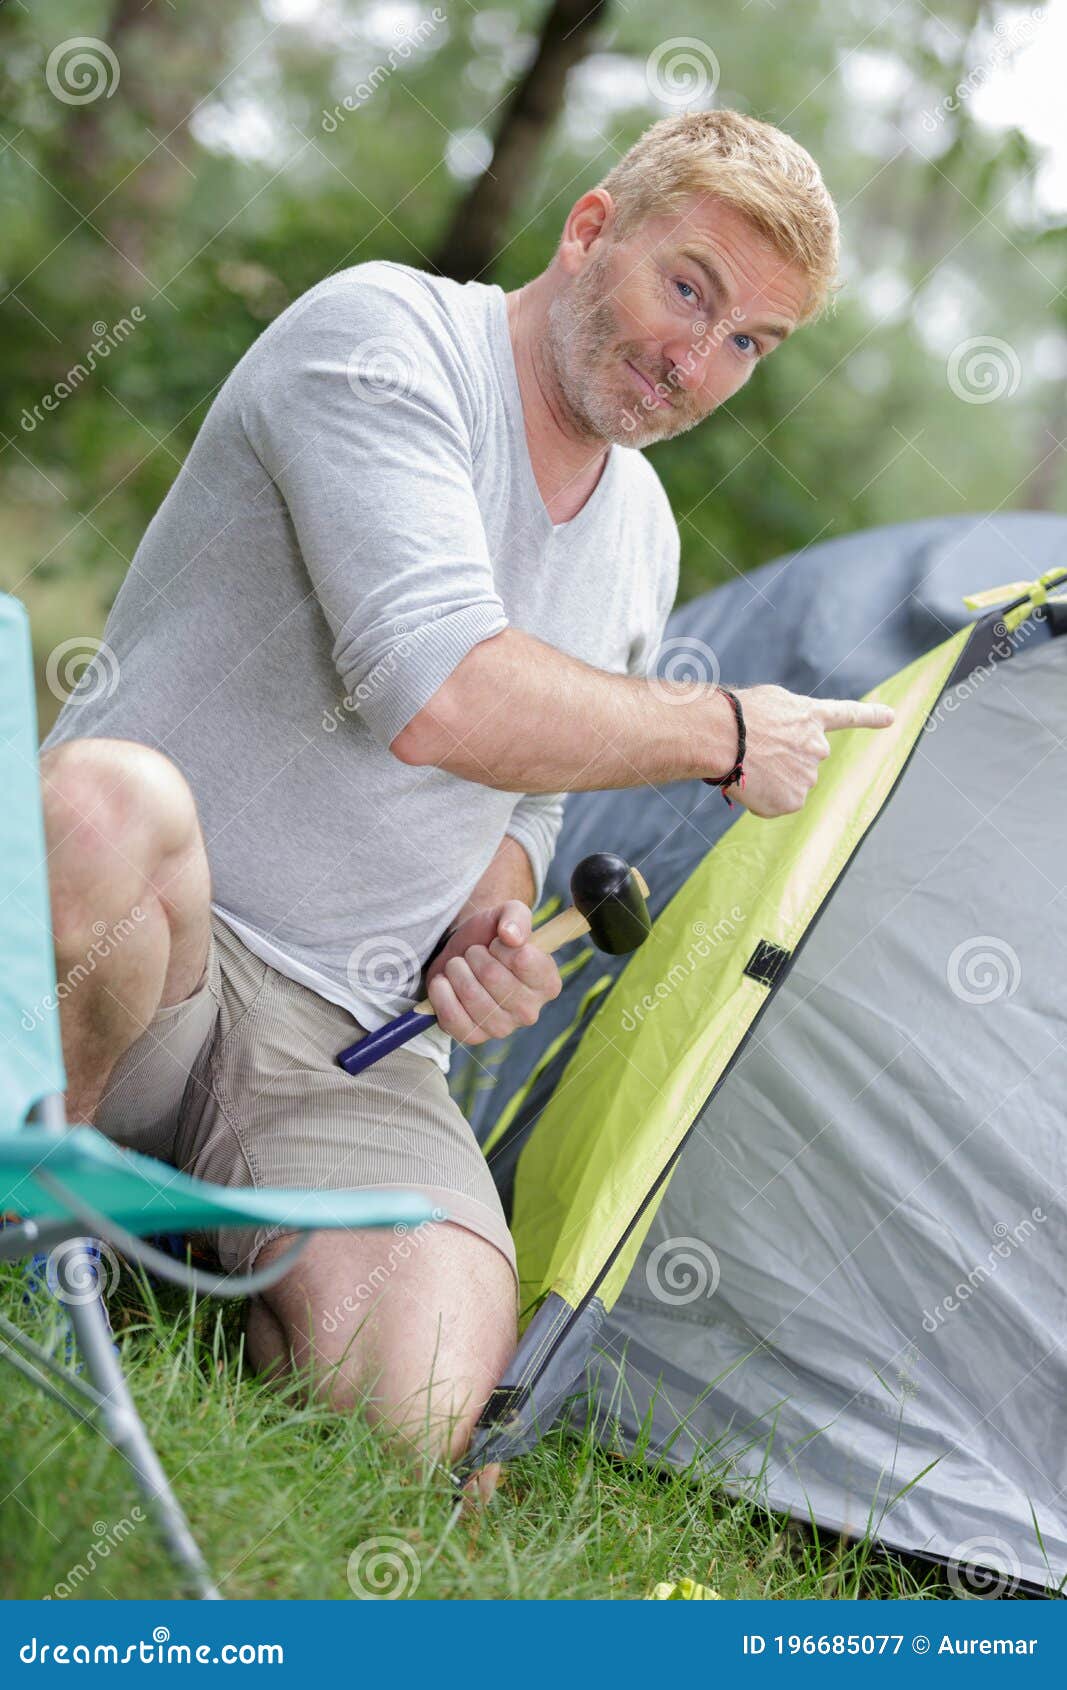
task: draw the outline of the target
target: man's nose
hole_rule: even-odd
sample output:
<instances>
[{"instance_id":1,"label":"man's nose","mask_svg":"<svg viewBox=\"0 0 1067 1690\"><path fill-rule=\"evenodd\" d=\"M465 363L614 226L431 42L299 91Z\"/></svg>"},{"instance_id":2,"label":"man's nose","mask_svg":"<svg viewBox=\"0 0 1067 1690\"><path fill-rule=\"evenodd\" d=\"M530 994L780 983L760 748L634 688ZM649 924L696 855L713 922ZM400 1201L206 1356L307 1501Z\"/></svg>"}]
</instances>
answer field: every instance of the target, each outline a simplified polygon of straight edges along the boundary
<instances>
[{"instance_id":1,"label":"man's nose","mask_svg":"<svg viewBox=\"0 0 1067 1690\"><path fill-rule=\"evenodd\" d=\"M670 386L688 393L697 391L708 380L715 357L715 348L709 335L701 337L693 336L664 348L665 356L671 363Z\"/></svg>"}]
</instances>

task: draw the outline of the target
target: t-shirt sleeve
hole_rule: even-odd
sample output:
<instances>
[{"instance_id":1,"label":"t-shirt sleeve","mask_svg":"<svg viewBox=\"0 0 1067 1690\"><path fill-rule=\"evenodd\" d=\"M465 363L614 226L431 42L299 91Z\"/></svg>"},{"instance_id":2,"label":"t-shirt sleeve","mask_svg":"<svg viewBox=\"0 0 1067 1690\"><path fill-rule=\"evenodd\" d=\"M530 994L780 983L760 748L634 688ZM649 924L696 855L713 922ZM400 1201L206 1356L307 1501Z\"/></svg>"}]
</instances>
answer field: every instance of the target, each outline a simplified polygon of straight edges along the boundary
<instances>
[{"instance_id":1,"label":"t-shirt sleeve","mask_svg":"<svg viewBox=\"0 0 1067 1690\"><path fill-rule=\"evenodd\" d=\"M286 506L305 568L333 636L332 657L350 701L377 740L387 747L476 644L508 627L508 619L497 587L472 477L475 405L458 348L450 351L439 324L424 325L417 305L382 281L351 276L340 288L315 296L293 319L280 321L253 357L240 413L249 442Z\"/></svg>"},{"instance_id":2,"label":"t-shirt sleeve","mask_svg":"<svg viewBox=\"0 0 1067 1690\"><path fill-rule=\"evenodd\" d=\"M520 797L513 810L505 833L523 846L531 865L534 883L534 893L531 907L536 908L542 897L545 878L554 853L563 818L565 793L524 795Z\"/></svg>"}]
</instances>

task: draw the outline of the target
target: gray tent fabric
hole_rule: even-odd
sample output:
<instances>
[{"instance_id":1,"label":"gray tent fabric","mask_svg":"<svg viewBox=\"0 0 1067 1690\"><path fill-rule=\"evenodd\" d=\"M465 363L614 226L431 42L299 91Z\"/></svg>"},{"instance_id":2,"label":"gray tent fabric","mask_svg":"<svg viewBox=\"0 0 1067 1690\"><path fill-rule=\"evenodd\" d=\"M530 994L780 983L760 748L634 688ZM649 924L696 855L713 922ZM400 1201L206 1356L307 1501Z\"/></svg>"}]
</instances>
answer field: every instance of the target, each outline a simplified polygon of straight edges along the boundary
<instances>
[{"instance_id":1,"label":"gray tent fabric","mask_svg":"<svg viewBox=\"0 0 1067 1690\"><path fill-rule=\"evenodd\" d=\"M624 1355L630 1439L653 1397L653 1442L675 1439L674 1461L706 1446L754 1477L770 1504L849 1534L989 1567L1036 1584L1067 1577L1067 1146L1067 1007L1062 993L1067 922L1067 640L1056 639L1001 666L954 713L935 717L897 792L862 846L726 1083L695 1125L635 1269L601 1333L600 1391L612 1388L610 1362Z\"/></svg>"},{"instance_id":2,"label":"gray tent fabric","mask_svg":"<svg viewBox=\"0 0 1067 1690\"><path fill-rule=\"evenodd\" d=\"M1067 1578L1067 1322L1067 1148L1063 1128L1067 1041L1063 958L1067 936L1067 642L1037 623L1006 660L944 695L895 793L853 860L726 1080L696 1122L623 1294L601 1323L574 1413L584 1420L592 1391L606 1441L685 1464L694 1459L773 1508L900 1549L997 1570L996 1590ZM1067 560L1067 520L1039 515L910 524L830 544L772 565L676 611L666 637L704 642L730 681L769 680L821 695L858 695L970 620L963 593L1034 576ZM570 865L592 849L614 849L645 866L657 912L735 817L713 790L691 782L668 791L680 815L634 791L572 797L549 888L565 900ZM516 1085L522 1084L596 976L626 962L597 956L578 969L555 1004L556 1025L528 1030L502 1053L494 1085L466 1095L482 1138ZM559 1056L533 1088L524 1113L529 1130L562 1070ZM527 1413L547 1419L536 1386Z\"/></svg>"},{"instance_id":3,"label":"gray tent fabric","mask_svg":"<svg viewBox=\"0 0 1067 1690\"><path fill-rule=\"evenodd\" d=\"M487 1463L505 1460L529 1450L550 1430L568 1399L572 1397L598 1340L605 1314L603 1303L594 1296L577 1315L556 1293L548 1294L522 1338L504 1379L499 1382L487 1403L470 1444L459 1465L463 1477Z\"/></svg>"}]
</instances>

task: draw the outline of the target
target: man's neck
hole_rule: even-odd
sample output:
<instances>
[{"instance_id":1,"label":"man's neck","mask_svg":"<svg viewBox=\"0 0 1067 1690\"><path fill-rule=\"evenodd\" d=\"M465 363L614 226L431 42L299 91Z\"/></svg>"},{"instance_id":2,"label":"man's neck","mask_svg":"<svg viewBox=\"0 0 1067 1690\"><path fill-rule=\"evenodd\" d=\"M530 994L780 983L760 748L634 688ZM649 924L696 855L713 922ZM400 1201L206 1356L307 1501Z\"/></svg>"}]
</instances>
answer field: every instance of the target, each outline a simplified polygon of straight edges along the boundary
<instances>
[{"instance_id":1,"label":"man's neck","mask_svg":"<svg viewBox=\"0 0 1067 1690\"><path fill-rule=\"evenodd\" d=\"M574 424L544 352L548 328L544 278L538 278L506 296L509 328L523 409L527 445L537 485L553 523L568 522L583 507L597 485L607 461L609 445L581 435Z\"/></svg>"}]
</instances>

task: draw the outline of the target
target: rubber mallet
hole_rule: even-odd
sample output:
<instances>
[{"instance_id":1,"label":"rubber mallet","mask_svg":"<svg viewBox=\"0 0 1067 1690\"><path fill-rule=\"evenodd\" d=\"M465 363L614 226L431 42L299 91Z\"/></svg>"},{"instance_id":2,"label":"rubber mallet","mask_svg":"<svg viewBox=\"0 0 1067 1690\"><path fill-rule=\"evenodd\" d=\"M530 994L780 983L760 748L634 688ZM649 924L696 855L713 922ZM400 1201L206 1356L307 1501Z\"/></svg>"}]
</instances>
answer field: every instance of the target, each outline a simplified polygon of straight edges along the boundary
<instances>
[{"instance_id":1,"label":"rubber mallet","mask_svg":"<svg viewBox=\"0 0 1067 1690\"><path fill-rule=\"evenodd\" d=\"M639 872L614 853L598 852L585 857L575 866L570 883L573 905L533 932L530 942L549 955L569 941L588 933L596 947L609 954L622 955L637 950L652 929L647 907L648 886ZM349 1074L356 1075L433 1024L436 1019L430 1000L426 997L412 1009L341 1051L336 1060Z\"/></svg>"}]
</instances>

